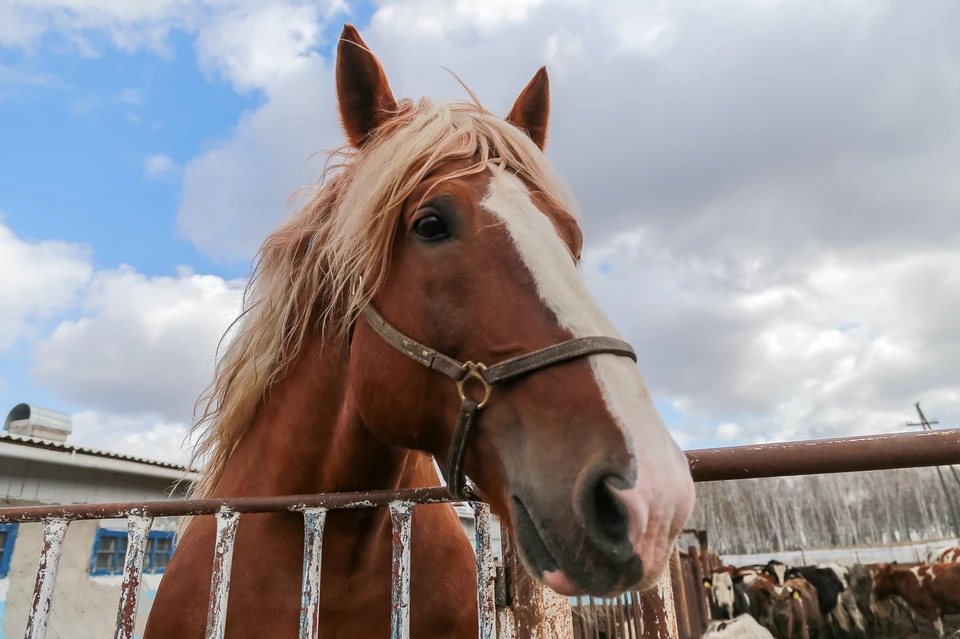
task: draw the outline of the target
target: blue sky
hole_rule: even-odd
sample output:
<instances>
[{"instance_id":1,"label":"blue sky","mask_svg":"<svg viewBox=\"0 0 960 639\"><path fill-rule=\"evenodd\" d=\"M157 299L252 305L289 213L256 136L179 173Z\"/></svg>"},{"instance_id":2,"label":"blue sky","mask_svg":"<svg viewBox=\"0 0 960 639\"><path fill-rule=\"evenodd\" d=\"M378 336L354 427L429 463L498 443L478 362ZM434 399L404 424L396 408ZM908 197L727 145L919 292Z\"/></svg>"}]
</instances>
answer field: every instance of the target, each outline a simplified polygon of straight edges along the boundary
<instances>
[{"instance_id":1,"label":"blue sky","mask_svg":"<svg viewBox=\"0 0 960 639\"><path fill-rule=\"evenodd\" d=\"M640 369L674 435L685 447L901 431L918 401L946 426L960 420L960 328L960 221L956 188L960 150L960 87L944 69L960 69L960 8L951 0L934 0L920 8L895 3L760 3L744 0L705 3L571 2L567 0L376 0L147 0L118 4L110 0L9 0L0 30L0 412L22 400L73 413L77 443L176 459L194 400L211 377L214 346L236 310L251 257L264 236L287 214L284 201L295 189L316 179L320 161L312 154L341 144L330 62L334 40L346 20L355 23L383 62L395 93L411 97L464 95L444 67L454 70L492 110L504 113L537 68L546 64L551 78L551 129L547 155L569 182L584 208L587 283L640 355Z\"/></svg>"},{"instance_id":2,"label":"blue sky","mask_svg":"<svg viewBox=\"0 0 960 639\"><path fill-rule=\"evenodd\" d=\"M254 110L265 101L261 89L238 91L222 76L199 68L193 34L176 29L166 38L166 51L119 51L104 34L92 30L85 37L97 56L80 55L61 35L49 33L30 51L0 47L0 66L33 79L29 82L6 82L0 73L0 221L24 242L55 240L87 246L95 270L114 269L125 263L146 276L174 275L180 266L228 279L245 277L250 259L226 259L206 255L178 230L176 218L182 195L179 168L218 141L227 138L244 112ZM32 343L24 340L0 357L0 410L24 401L70 412L84 409L31 381ZM324 25L323 40L313 50L330 57L343 22L333 21ZM167 173L150 177L145 170L146 158L161 155L171 159L176 168ZM74 308L35 321L40 333L52 330L61 320L78 315ZM350 20L362 27L369 19L372 9L367 3L352 3Z\"/></svg>"}]
</instances>

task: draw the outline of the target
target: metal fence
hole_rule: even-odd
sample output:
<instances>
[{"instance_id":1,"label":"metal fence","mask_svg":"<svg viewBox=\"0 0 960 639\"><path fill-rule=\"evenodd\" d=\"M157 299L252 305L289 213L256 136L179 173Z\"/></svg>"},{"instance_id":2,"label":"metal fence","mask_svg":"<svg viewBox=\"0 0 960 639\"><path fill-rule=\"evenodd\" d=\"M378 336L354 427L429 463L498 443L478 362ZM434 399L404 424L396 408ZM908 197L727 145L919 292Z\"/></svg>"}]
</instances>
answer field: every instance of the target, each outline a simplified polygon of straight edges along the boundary
<instances>
[{"instance_id":1,"label":"metal fence","mask_svg":"<svg viewBox=\"0 0 960 639\"><path fill-rule=\"evenodd\" d=\"M132 639L135 625L144 551L155 516L216 516L217 529L206 633L207 639L224 638L234 540L239 520L243 514L287 511L301 513L304 519L304 550L299 638L312 639L318 634L321 553L325 518L328 510L389 507L393 531L391 638L400 639L410 637L410 537L412 512L417 505L454 502L444 487L275 497L0 508L0 523L43 522L44 535L25 638L45 639L63 541L69 524L76 520L127 518L128 543L114 639ZM700 637L710 617L702 582L704 560L695 546L687 554L676 551L669 571L653 589L643 593L630 592L614 599L569 601L551 595L526 575L504 537L504 566L495 566L490 534L491 516L488 506L469 494L476 522L475 549L480 639L523 637L615 637L689 639ZM960 429L687 451L694 481L706 481L960 464Z\"/></svg>"}]
</instances>

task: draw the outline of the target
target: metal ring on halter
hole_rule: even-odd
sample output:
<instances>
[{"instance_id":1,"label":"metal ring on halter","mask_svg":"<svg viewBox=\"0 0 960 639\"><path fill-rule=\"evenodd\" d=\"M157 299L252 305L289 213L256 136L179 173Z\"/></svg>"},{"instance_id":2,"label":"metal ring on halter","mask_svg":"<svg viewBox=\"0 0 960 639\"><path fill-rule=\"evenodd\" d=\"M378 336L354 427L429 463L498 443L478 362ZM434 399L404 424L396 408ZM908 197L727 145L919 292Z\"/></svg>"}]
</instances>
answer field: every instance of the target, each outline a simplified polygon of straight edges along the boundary
<instances>
[{"instance_id":1,"label":"metal ring on halter","mask_svg":"<svg viewBox=\"0 0 960 639\"><path fill-rule=\"evenodd\" d=\"M488 402L492 393L492 387L487 381L484 375L487 367L482 363L476 364L468 361L462 366L466 371L465 376L456 382L459 395L462 403L468 399L465 390L466 382L471 379L476 379L482 384L484 391L484 395L481 401L477 403L477 410L482 409Z\"/></svg>"}]
</instances>

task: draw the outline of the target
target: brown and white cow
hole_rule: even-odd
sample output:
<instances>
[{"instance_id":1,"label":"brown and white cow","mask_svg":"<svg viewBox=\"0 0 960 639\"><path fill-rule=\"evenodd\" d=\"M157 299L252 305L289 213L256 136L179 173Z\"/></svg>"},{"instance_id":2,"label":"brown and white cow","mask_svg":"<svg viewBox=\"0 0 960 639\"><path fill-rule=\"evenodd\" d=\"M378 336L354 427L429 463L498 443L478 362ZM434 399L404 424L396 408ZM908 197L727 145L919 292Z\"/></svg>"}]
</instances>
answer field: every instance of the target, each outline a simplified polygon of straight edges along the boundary
<instances>
[{"instance_id":1,"label":"brown and white cow","mask_svg":"<svg viewBox=\"0 0 960 639\"><path fill-rule=\"evenodd\" d=\"M786 626L786 632L777 636L786 639L796 639L800 637L812 639L816 639L821 636L822 622L817 590L812 584L803 577L796 576L791 578L787 578L782 587L777 589L776 598L774 605L774 616L775 620L784 618L789 620Z\"/></svg>"},{"instance_id":2,"label":"brown and white cow","mask_svg":"<svg viewBox=\"0 0 960 639\"><path fill-rule=\"evenodd\" d=\"M724 566L714 572L704 579L704 585L708 592L711 620L730 620L734 618L734 605L735 601L734 586L732 575L733 570Z\"/></svg>"},{"instance_id":3,"label":"brown and white cow","mask_svg":"<svg viewBox=\"0 0 960 639\"><path fill-rule=\"evenodd\" d=\"M921 565L910 567L886 564L879 567L874 575L873 591L878 601L894 595L900 596L913 608L932 623L941 637L944 636L943 615L948 614L960 613L960 563Z\"/></svg>"},{"instance_id":4,"label":"brown and white cow","mask_svg":"<svg viewBox=\"0 0 960 639\"><path fill-rule=\"evenodd\" d=\"M960 547L952 547L944 550L938 555L934 563L946 563L944 564L960 563Z\"/></svg>"}]
</instances>

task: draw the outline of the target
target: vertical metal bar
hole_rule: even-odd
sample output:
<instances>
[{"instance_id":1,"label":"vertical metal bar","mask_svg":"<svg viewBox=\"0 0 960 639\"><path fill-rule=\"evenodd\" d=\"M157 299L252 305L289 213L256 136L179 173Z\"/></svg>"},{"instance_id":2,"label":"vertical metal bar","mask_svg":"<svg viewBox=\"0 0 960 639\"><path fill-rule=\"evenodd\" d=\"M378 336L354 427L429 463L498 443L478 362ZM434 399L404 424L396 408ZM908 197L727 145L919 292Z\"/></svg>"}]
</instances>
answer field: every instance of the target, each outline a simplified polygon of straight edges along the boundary
<instances>
[{"instance_id":1,"label":"vertical metal bar","mask_svg":"<svg viewBox=\"0 0 960 639\"><path fill-rule=\"evenodd\" d=\"M495 639L496 625L496 610L494 593L495 587L495 569L490 531L491 523L490 505L479 502L473 502L473 507L475 519L476 568L477 572L477 598L479 618L479 626L478 633L479 639Z\"/></svg>"},{"instance_id":2,"label":"vertical metal bar","mask_svg":"<svg viewBox=\"0 0 960 639\"><path fill-rule=\"evenodd\" d=\"M143 570L143 560L151 527L154 518L141 515L130 515L127 520L128 540L124 566L124 572L118 608L114 639L132 639L135 630L139 593Z\"/></svg>"},{"instance_id":3,"label":"vertical metal bar","mask_svg":"<svg viewBox=\"0 0 960 639\"><path fill-rule=\"evenodd\" d=\"M319 622L319 610L321 566L323 535L327 508L308 508L303 511L304 519L304 551L299 639L314 639L318 638Z\"/></svg>"},{"instance_id":4,"label":"vertical metal bar","mask_svg":"<svg viewBox=\"0 0 960 639\"><path fill-rule=\"evenodd\" d=\"M589 601L590 617L592 622L593 632L593 639L600 639L600 627L601 621L597 610L595 597L590 596Z\"/></svg>"},{"instance_id":5,"label":"vertical metal bar","mask_svg":"<svg viewBox=\"0 0 960 639\"><path fill-rule=\"evenodd\" d=\"M663 601L664 618L669 639L679 639L679 632L677 620L677 612L676 603L673 592L671 577L668 570L662 577L656 588L656 592Z\"/></svg>"},{"instance_id":6,"label":"vertical metal bar","mask_svg":"<svg viewBox=\"0 0 960 639\"><path fill-rule=\"evenodd\" d=\"M639 639L641 632L639 616L637 615L636 602L636 593L629 591L625 593L627 600L627 609L630 619L631 635L631 639Z\"/></svg>"},{"instance_id":7,"label":"vertical metal bar","mask_svg":"<svg viewBox=\"0 0 960 639\"><path fill-rule=\"evenodd\" d=\"M392 596L391 639L410 639L410 546L411 522L414 504L406 502L393 502L389 505L393 529Z\"/></svg>"},{"instance_id":8,"label":"vertical metal bar","mask_svg":"<svg viewBox=\"0 0 960 639\"><path fill-rule=\"evenodd\" d=\"M239 519L239 513L223 506L216 516L217 520L217 530L210 593L207 624L205 639L220 639L224 638L234 543Z\"/></svg>"},{"instance_id":9,"label":"vertical metal bar","mask_svg":"<svg viewBox=\"0 0 960 639\"><path fill-rule=\"evenodd\" d=\"M581 630L581 639L592 639L592 619L588 619L589 611L584 597L580 597L578 600L578 606Z\"/></svg>"},{"instance_id":10,"label":"vertical metal bar","mask_svg":"<svg viewBox=\"0 0 960 639\"><path fill-rule=\"evenodd\" d=\"M645 637L645 625L642 606L641 594L637 591L632 591L631 593L633 605L632 607L636 620L636 629L639 637Z\"/></svg>"},{"instance_id":11,"label":"vertical metal bar","mask_svg":"<svg viewBox=\"0 0 960 639\"><path fill-rule=\"evenodd\" d=\"M501 554L502 560L501 581L497 585L497 589L502 588L503 598L498 602L497 619L497 639L514 639L516 632L516 621L513 606L513 597L516 590L512 575L518 564L513 548L513 543L510 535L503 531L501 535Z\"/></svg>"},{"instance_id":12,"label":"vertical metal bar","mask_svg":"<svg viewBox=\"0 0 960 639\"><path fill-rule=\"evenodd\" d=\"M620 636L626 639L630 639L630 621L627 615L627 596L622 594L617 599L617 608L620 612Z\"/></svg>"},{"instance_id":13,"label":"vertical metal bar","mask_svg":"<svg viewBox=\"0 0 960 639\"><path fill-rule=\"evenodd\" d=\"M29 613L25 635L25 639L45 639L52 600L63 543L69 522L62 519L45 519L43 523L44 529L42 551L39 559L33 599Z\"/></svg>"}]
</instances>

